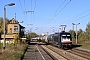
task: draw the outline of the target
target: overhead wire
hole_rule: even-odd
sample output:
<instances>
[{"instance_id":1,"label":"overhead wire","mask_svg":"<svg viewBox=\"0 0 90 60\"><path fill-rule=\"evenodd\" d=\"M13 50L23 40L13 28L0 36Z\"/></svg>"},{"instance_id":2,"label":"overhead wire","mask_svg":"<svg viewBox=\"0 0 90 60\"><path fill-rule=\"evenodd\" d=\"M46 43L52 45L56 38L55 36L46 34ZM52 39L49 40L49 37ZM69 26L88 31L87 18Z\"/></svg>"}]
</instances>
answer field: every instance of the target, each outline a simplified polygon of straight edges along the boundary
<instances>
[{"instance_id":1,"label":"overhead wire","mask_svg":"<svg viewBox=\"0 0 90 60\"><path fill-rule=\"evenodd\" d=\"M28 27L29 18L28 17L28 13L27 15L28 11L26 9L26 1L24 0L24 5L25 9L24 13L27 17L27 25Z\"/></svg>"},{"instance_id":2,"label":"overhead wire","mask_svg":"<svg viewBox=\"0 0 90 60\"><path fill-rule=\"evenodd\" d=\"M28 20L28 16L26 10L26 1L24 0L24 5L25 9L24 14L26 14L27 18L27 20ZM27 22L28 22L28 21L27 21Z\"/></svg>"},{"instance_id":3,"label":"overhead wire","mask_svg":"<svg viewBox=\"0 0 90 60\"><path fill-rule=\"evenodd\" d=\"M32 14L33 12L31 12L31 24L30 22L31 25L33 20L32 19ZM32 11L32 8L33 4L32 6L32 0L31 1L31 11Z\"/></svg>"},{"instance_id":4,"label":"overhead wire","mask_svg":"<svg viewBox=\"0 0 90 60\"><path fill-rule=\"evenodd\" d=\"M25 10L26 12L26 7L25 0L24 0L24 4Z\"/></svg>"},{"instance_id":5,"label":"overhead wire","mask_svg":"<svg viewBox=\"0 0 90 60\"><path fill-rule=\"evenodd\" d=\"M80 16L88 12L89 10L90 12L90 9L89 9L84 12L76 16L71 19L70 18L67 22L67 24L73 22L81 19L90 15L90 14L83 16L77 19L74 18L78 18L76 17Z\"/></svg>"},{"instance_id":6,"label":"overhead wire","mask_svg":"<svg viewBox=\"0 0 90 60\"><path fill-rule=\"evenodd\" d=\"M71 0L60 10L57 14L56 14L54 18L66 7L71 1Z\"/></svg>"},{"instance_id":7,"label":"overhead wire","mask_svg":"<svg viewBox=\"0 0 90 60\"><path fill-rule=\"evenodd\" d=\"M37 0L35 0L34 12L35 12L36 4Z\"/></svg>"},{"instance_id":8,"label":"overhead wire","mask_svg":"<svg viewBox=\"0 0 90 60\"><path fill-rule=\"evenodd\" d=\"M55 12L51 17L44 25L48 24L49 22L58 11L62 6L65 2L66 0L63 1L63 2Z\"/></svg>"},{"instance_id":9,"label":"overhead wire","mask_svg":"<svg viewBox=\"0 0 90 60\"><path fill-rule=\"evenodd\" d=\"M34 20L35 16L34 17L35 13L35 12L37 0L35 0L34 5L35 3L34 8L33 20ZM34 23L34 22L33 21L33 23Z\"/></svg>"},{"instance_id":10,"label":"overhead wire","mask_svg":"<svg viewBox=\"0 0 90 60\"><path fill-rule=\"evenodd\" d=\"M54 16L47 24L48 25L59 13L72 1L70 0L70 1L66 3L68 4L65 4L63 8L55 15Z\"/></svg>"},{"instance_id":11,"label":"overhead wire","mask_svg":"<svg viewBox=\"0 0 90 60\"><path fill-rule=\"evenodd\" d=\"M88 14L86 15L81 17L77 19L72 21L72 22L77 21L90 15L90 14ZM70 21L69 23L71 23Z\"/></svg>"},{"instance_id":12,"label":"overhead wire","mask_svg":"<svg viewBox=\"0 0 90 60\"><path fill-rule=\"evenodd\" d=\"M25 18L25 15L22 5L20 0L19 1L21 8L22 12L24 15ZM25 2L25 1L24 0L24 2ZM25 9L26 9L26 8L25 7ZM25 19L26 21L26 18Z\"/></svg>"},{"instance_id":13,"label":"overhead wire","mask_svg":"<svg viewBox=\"0 0 90 60\"><path fill-rule=\"evenodd\" d=\"M35 12L36 7L37 3L37 0L35 0L34 5L35 3L34 8L33 19L33 24L34 24Z\"/></svg>"},{"instance_id":14,"label":"overhead wire","mask_svg":"<svg viewBox=\"0 0 90 60\"><path fill-rule=\"evenodd\" d=\"M21 1L19 0L19 2L23 13L23 7L22 9Z\"/></svg>"}]
</instances>

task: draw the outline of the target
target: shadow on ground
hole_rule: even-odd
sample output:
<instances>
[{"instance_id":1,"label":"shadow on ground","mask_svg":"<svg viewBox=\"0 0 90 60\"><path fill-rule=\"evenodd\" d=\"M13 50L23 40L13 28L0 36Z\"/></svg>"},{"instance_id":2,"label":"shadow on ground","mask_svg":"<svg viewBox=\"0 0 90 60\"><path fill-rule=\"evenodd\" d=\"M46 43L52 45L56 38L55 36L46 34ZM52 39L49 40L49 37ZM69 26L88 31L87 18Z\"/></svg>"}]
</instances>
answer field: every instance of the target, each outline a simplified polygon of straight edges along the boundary
<instances>
[{"instance_id":1,"label":"shadow on ground","mask_svg":"<svg viewBox=\"0 0 90 60\"><path fill-rule=\"evenodd\" d=\"M29 43L29 45L36 45L38 43Z\"/></svg>"},{"instance_id":2,"label":"shadow on ground","mask_svg":"<svg viewBox=\"0 0 90 60\"><path fill-rule=\"evenodd\" d=\"M82 45L73 44L73 48L81 47Z\"/></svg>"}]
</instances>

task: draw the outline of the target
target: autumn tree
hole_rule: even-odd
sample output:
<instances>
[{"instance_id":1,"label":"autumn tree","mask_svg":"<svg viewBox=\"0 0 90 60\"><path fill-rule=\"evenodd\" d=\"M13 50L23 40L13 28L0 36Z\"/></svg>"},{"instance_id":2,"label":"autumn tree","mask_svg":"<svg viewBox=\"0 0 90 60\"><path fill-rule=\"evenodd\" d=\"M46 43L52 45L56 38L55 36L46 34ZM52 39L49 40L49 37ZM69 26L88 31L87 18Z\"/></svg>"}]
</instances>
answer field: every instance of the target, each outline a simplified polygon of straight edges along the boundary
<instances>
[{"instance_id":1,"label":"autumn tree","mask_svg":"<svg viewBox=\"0 0 90 60\"><path fill-rule=\"evenodd\" d=\"M34 32L31 32L30 35L31 39L32 38L39 36Z\"/></svg>"},{"instance_id":2,"label":"autumn tree","mask_svg":"<svg viewBox=\"0 0 90 60\"><path fill-rule=\"evenodd\" d=\"M86 33L85 31L86 39L86 44L88 44L89 46L90 42L90 22L89 22L86 27Z\"/></svg>"},{"instance_id":3,"label":"autumn tree","mask_svg":"<svg viewBox=\"0 0 90 60\"><path fill-rule=\"evenodd\" d=\"M3 22L3 18L1 16L0 21L0 33L3 34L4 28L3 29L4 25Z\"/></svg>"},{"instance_id":4,"label":"autumn tree","mask_svg":"<svg viewBox=\"0 0 90 60\"><path fill-rule=\"evenodd\" d=\"M75 35L76 35L74 30L71 30L69 31L73 39L74 37L75 39Z\"/></svg>"},{"instance_id":5,"label":"autumn tree","mask_svg":"<svg viewBox=\"0 0 90 60\"><path fill-rule=\"evenodd\" d=\"M87 25L86 30L86 37L87 35L86 39L89 40L90 40L90 21Z\"/></svg>"},{"instance_id":6,"label":"autumn tree","mask_svg":"<svg viewBox=\"0 0 90 60\"><path fill-rule=\"evenodd\" d=\"M2 17L0 17L0 33L3 34L4 30L4 21ZM6 18L5 21L5 27L7 33L7 25L9 21L10 20Z\"/></svg>"},{"instance_id":7,"label":"autumn tree","mask_svg":"<svg viewBox=\"0 0 90 60\"><path fill-rule=\"evenodd\" d=\"M78 44L84 44L86 39L85 32L81 29L79 29L78 34Z\"/></svg>"}]
</instances>

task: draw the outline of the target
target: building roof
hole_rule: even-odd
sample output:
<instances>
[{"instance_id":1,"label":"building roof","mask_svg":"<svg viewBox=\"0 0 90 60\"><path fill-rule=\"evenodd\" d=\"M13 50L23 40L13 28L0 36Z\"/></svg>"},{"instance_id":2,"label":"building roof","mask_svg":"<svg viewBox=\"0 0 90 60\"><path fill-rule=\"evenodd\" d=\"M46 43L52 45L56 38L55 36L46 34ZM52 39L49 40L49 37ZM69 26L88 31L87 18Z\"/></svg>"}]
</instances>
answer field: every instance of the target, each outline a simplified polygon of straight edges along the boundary
<instances>
[{"instance_id":1,"label":"building roof","mask_svg":"<svg viewBox=\"0 0 90 60\"><path fill-rule=\"evenodd\" d=\"M13 20L10 20L9 24L19 24L19 22L13 18L11 19Z\"/></svg>"},{"instance_id":2,"label":"building roof","mask_svg":"<svg viewBox=\"0 0 90 60\"><path fill-rule=\"evenodd\" d=\"M20 25L18 21L13 18L11 18L13 19L9 21L9 24L19 24L21 28L26 28L24 26Z\"/></svg>"}]
</instances>

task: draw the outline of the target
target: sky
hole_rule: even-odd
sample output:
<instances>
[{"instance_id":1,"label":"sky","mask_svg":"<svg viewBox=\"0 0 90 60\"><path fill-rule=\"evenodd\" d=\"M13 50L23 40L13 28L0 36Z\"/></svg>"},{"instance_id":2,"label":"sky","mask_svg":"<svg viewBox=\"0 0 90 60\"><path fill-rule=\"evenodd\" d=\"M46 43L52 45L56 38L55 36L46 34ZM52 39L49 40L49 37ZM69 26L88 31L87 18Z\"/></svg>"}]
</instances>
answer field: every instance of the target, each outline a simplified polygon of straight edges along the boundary
<instances>
[{"instance_id":1,"label":"sky","mask_svg":"<svg viewBox=\"0 0 90 60\"><path fill-rule=\"evenodd\" d=\"M72 30L72 25L73 27L72 23L76 24L81 23L78 26L77 30L78 28L78 30L81 29L84 31L85 31L86 27L90 20L90 0L2 0L0 3L0 17L4 17L4 6L5 6L6 10L6 17L11 20L13 18L15 18L15 12L16 14L16 20L19 22L23 21L23 23L20 23L21 25L25 27L25 31L27 32L29 31L36 32L38 34L43 34L41 33L48 34L46 33L50 34L55 32L62 31L60 30L61 26L60 28L61 25L65 25L67 26L65 30L66 31ZM15 3L15 6L6 6L4 5L10 4L11 3ZM76 30L76 28L74 25L74 30Z\"/></svg>"}]
</instances>

